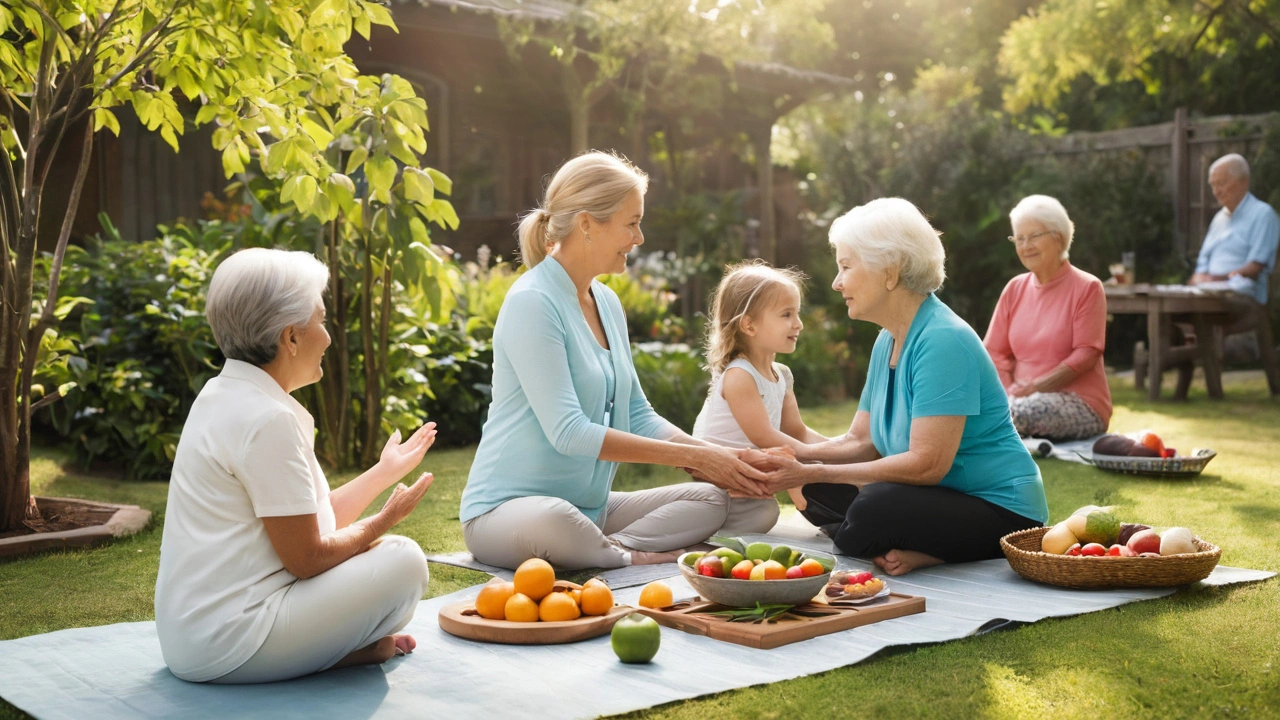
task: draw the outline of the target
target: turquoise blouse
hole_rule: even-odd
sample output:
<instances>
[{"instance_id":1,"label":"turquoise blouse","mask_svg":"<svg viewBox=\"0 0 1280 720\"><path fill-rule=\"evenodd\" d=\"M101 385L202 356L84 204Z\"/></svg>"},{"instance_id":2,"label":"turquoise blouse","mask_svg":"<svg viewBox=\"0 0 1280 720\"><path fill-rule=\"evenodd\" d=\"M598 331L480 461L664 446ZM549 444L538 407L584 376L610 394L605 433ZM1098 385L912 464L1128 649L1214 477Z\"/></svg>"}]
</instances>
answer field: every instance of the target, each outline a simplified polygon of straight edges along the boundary
<instances>
[{"instance_id":1,"label":"turquoise blouse","mask_svg":"<svg viewBox=\"0 0 1280 720\"><path fill-rule=\"evenodd\" d=\"M596 280L591 287L610 348L607 352L600 346L585 319L571 278L555 258L548 257L516 281L506 297L494 330L493 397L480 442L461 501L460 521L467 522L514 498L530 496L558 497L570 502L594 522L601 525L617 463L598 460L608 428L657 439L668 439L680 430L654 412L640 386L632 360L624 310L614 291Z\"/></svg>"},{"instance_id":2,"label":"turquoise blouse","mask_svg":"<svg viewBox=\"0 0 1280 720\"><path fill-rule=\"evenodd\" d=\"M873 348L866 382L858 409L870 413L872 443L883 458L909 450L911 422L918 417L943 416L966 416L961 442L952 466L939 485L973 495L1040 523L1048 521L1048 508L1040 472L1013 426L1007 397L993 363L973 329L931 293L919 309L904 340L896 369L888 367L893 348L893 336L882 330Z\"/></svg>"}]
</instances>

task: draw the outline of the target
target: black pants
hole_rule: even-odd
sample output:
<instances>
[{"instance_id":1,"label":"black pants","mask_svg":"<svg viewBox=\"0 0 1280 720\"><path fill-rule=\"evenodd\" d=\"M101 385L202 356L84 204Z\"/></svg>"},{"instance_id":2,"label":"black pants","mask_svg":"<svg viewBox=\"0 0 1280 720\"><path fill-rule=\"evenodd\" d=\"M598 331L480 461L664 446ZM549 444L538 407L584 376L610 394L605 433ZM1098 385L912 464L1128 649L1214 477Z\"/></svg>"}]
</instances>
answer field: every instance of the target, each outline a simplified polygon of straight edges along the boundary
<instances>
[{"instance_id":1,"label":"black pants","mask_svg":"<svg viewBox=\"0 0 1280 720\"><path fill-rule=\"evenodd\" d=\"M801 515L832 537L840 553L869 559L894 549L918 551L951 563L1003 557L998 541L1004 534L1043 525L1038 522L966 493L938 486L919 486L882 482L868 485L861 490L852 485L817 483L803 486L802 491L808 503Z\"/></svg>"}]
</instances>

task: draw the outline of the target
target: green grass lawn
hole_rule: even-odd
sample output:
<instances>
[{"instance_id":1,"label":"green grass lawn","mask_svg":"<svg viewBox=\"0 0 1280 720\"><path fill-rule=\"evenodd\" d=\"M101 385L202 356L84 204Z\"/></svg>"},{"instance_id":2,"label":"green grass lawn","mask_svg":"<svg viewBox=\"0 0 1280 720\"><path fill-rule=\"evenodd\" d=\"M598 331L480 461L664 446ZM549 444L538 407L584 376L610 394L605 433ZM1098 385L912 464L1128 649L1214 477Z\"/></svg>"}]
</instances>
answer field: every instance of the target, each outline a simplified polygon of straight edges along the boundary
<instances>
[{"instance_id":1,"label":"green grass lawn","mask_svg":"<svg viewBox=\"0 0 1280 720\"><path fill-rule=\"evenodd\" d=\"M635 717L705 718L710 717L785 718L854 715L865 717L1026 717L1045 714L1061 717L1280 717L1279 581L1251 585L1183 590L1171 597L1065 619L1055 619L981 637L885 653L867 662L796 680L728 692L635 713ZM1227 402L1210 402L1198 387L1187 404L1150 404L1126 383L1113 382L1115 432L1151 428L1176 448L1211 447L1220 453L1202 476L1188 482L1109 475L1085 465L1040 460L1054 522L1088 503L1119 505L1124 519L1155 525L1184 525L1224 548L1223 564L1280 571L1280 462L1280 402L1268 400L1261 379L1228 386ZM32 465L36 494L139 504L155 513L151 527L138 535L95 550L56 553L0 563L0 640L67 628L153 619L153 595L167 485L91 478L59 467L59 454L42 450ZM429 553L464 549L457 508L474 448L431 452L424 464L437 478L425 501L395 532L417 539ZM485 580L485 574L432 564L429 596L441 595ZM668 469L624 468L618 475L617 489L637 489L685 479L684 473ZM828 435L844 431L856 407L851 403L805 411L808 423ZM0 701L0 718L27 717ZM332 477L335 486L351 475Z\"/></svg>"}]
</instances>

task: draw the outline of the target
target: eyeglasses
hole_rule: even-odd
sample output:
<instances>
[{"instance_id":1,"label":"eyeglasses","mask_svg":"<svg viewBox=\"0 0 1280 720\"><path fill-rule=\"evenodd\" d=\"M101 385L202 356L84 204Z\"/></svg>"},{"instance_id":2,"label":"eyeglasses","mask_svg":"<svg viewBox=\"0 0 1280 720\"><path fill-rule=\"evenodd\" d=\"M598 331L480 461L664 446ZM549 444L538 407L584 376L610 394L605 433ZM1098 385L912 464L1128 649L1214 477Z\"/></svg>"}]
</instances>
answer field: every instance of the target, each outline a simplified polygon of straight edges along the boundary
<instances>
[{"instance_id":1,"label":"eyeglasses","mask_svg":"<svg viewBox=\"0 0 1280 720\"><path fill-rule=\"evenodd\" d=\"M1047 230L1027 236L1008 236L1008 240L1012 243L1019 244L1026 244L1044 235L1050 234L1056 232L1051 230Z\"/></svg>"}]
</instances>

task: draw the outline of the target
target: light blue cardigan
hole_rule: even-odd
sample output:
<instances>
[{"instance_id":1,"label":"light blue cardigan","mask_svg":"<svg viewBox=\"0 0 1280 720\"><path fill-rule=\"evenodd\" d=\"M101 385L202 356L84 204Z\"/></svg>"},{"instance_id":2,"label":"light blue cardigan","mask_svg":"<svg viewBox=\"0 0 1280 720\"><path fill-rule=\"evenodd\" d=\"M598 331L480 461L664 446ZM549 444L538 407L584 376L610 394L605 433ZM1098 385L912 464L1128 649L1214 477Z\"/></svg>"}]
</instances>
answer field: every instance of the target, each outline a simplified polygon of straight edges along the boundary
<instances>
[{"instance_id":1,"label":"light blue cardigan","mask_svg":"<svg viewBox=\"0 0 1280 720\"><path fill-rule=\"evenodd\" d=\"M493 397L480 442L461 501L460 520L465 523L512 499L529 496L556 496L573 504L595 523L603 525L605 509L617 464L598 459L608 427L651 438L668 439L680 430L654 412L640 386L632 360L624 310L614 291L594 279L591 286L610 347L606 356L586 322L571 278L556 259L549 257L518 279L506 296L494 331ZM605 396L611 379L606 375L605 357L612 361L611 371L616 389L612 404Z\"/></svg>"}]
</instances>

